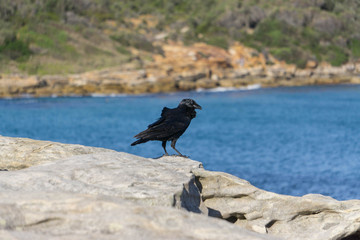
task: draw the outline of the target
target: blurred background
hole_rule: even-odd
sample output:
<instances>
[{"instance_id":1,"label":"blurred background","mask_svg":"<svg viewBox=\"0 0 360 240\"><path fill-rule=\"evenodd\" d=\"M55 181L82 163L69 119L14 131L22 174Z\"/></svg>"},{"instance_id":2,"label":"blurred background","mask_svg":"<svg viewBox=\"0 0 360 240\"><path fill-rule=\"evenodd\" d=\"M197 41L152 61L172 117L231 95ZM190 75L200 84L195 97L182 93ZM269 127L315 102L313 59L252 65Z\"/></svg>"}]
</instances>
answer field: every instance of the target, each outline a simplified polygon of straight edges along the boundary
<instances>
[{"instance_id":1,"label":"blurred background","mask_svg":"<svg viewBox=\"0 0 360 240\"><path fill-rule=\"evenodd\" d=\"M356 0L222 0L180 0L168 1L122 0L1 0L0 8L0 135L22 137L109 148L151 158L160 157L164 153L160 142L152 142L130 147L134 135L143 130L158 118L163 107L176 107L182 98L194 98L203 108L177 143L177 148L184 154L203 163L206 169L227 172L249 181L257 187L274 192L299 196L310 193L320 193L340 200L359 198L360 138L359 126L360 122L360 50L360 2Z\"/></svg>"},{"instance_id":2,"label":"blurred background","mask_svg":"<svg viewBox=\"0 0 360 240\"><path fill-rule=\"evenodd\" d=\"M7 73L50 74L81 72L115 65L141 58L142 62L150 59L152 53L162 53L162 45L171 40L188 45L197 42L201 42L227 49L237 41L262 53L271 54L278 59L305 68L308 61L314 61L314 64L324 61L336 66L357 60L360 56L360 3L356 0L250 0L176 0L172 1L158 0L151 1L141 0L11 0L2 0L0 4L0 70Z\"/></svg>"}]
</instances>

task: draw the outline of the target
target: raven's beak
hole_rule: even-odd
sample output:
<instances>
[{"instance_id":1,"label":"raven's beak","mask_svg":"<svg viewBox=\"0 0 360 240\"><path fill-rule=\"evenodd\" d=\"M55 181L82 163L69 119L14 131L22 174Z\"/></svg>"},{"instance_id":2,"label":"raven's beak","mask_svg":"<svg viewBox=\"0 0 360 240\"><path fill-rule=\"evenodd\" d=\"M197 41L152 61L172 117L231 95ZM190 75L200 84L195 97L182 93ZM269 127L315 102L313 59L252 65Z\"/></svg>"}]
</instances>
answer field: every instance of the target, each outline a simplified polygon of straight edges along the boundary
<instances>
[{"instance_id":1,"label":"raven's beak","mask_svg":"<svg viewBox=\"0 0 360 240\"><path fill-rule=\"evenodd\" d=\"M193 107L196 109L202 110L202 107L196 103L194 103Z\"/></svg>"}]
</instances>

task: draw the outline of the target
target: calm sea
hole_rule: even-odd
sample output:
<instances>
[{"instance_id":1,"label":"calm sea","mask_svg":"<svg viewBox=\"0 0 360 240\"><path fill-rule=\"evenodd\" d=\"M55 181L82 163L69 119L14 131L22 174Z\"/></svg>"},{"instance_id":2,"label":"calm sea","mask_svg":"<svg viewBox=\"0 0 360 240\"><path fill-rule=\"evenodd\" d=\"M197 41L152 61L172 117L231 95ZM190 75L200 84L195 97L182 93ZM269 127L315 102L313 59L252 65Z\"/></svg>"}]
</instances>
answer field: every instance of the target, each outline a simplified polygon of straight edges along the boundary
<instances>
[{"instance_id":1,"label":"calm sea","mask_svg":"<svg viewBox=\"0 0 360 240\"><path fill-rule=\"evenodd\" d=\"M150 142L131 147L132 137L158 118L163 106L176 107L181 98L193 98L203 107L186 132L178 141L177 148L184 154L203 163L206 169L227 172L249 181L257 187L274 192L299 196L310 193L318 193L330 196L340 200L360 198L360 86L346 85L348 86L334 86L302 87L215 92L198 92L137 96L96 97L42 98L37 99L31 98L0 100L0 135L46 140L108 148L148 157L158 157L164 153L160 142ZM168 144L169 154L174 152Z\"/></svg>"}]
</instances>

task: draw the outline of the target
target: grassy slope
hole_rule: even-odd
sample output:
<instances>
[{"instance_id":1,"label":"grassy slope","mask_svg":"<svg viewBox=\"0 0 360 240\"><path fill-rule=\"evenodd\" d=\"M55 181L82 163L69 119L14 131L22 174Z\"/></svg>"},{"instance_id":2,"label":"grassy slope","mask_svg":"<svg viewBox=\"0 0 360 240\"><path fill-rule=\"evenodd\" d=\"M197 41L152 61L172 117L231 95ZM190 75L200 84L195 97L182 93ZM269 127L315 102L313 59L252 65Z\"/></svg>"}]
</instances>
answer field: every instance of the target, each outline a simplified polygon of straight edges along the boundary
<instances>
[{"instance_id":1,"label":"grassy slope","mask_svg":"<svg viewBox=\"0 0 360 240\"><path fill-rule=\"evenodd\" d=\"M307 60L327 61L334 65L340 65L350 60L357 60L360 56L360 2L356 0L205 0L176 0L172 1L162 0L76 0L1 0L0 5L0 72L26 72L32 74L46 74L79 72L121 64L134 58L138 53L130 50L138 49L145 60L150 53L155 52L161 53L161 46L155 40L155 35L166 32L167 36L162 41L170 39L190 43L200 41L226 48L235 40L264 52L269 52L279 58L303 67Z\"/></svg>"}]
</instances>

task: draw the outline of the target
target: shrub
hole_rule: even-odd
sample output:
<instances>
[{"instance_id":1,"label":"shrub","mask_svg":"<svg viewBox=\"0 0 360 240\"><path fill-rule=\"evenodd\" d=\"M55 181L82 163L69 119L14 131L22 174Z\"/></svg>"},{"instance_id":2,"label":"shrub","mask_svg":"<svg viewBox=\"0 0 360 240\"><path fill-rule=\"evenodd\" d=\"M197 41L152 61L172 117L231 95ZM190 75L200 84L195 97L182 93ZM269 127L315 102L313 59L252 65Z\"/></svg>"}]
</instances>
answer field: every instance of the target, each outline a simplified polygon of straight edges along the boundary
<instances>
[{"instance_id":1,"label":"shrub","mask_svg":"<svg viewBox=\"0 0 360 240\"><path fill-rule=\"evenodd\" d=\"M126 55L131 55L131 52L124 47L122 46L117 46L116 49L119 53Z\"/></svg>"},{"instance_id":2,"label":"shrub","mask_svg":"<svg viewBox=\"0 0 360 240\"><path fill-rule=\"evenodd\" d=\"M272 19L268 19L261 22L256 29L253 35L253 39L257 41L261 41L265 46L274 47L282 47L291 45L294 35L296 35L296 29L295 29L291 26L290 26L283 22L276 20Z\"/></svg>"},{"instance_id":3,"label":"shrub","mask_svg":"<svg viewBox=\"0 0 360 240\"><path fill-rule=\"evenodd\" d=\"M325 48L325 52L326 56L325 55L325 60L329 62L333 65L335 66L339 66L346 63L348 60L348 54L341 48L337 46L331 45Z\"/></svg>"},{"instance_id":4,"label":"shrub","mask_svg":"<svg viewBox=\"0 0 360 240\"><path fill-rule=\"evenodd\" d=\"M228 49L228 41L226 37L222 36L213 36L215 37L211 37L207 39L206 38L206 43L212 45L226 49Z\"/></svg>"},{"instance_id":5,"label":"shrub","mask_svg":"<svg viewBox=\"0 0 360 240\"><path fill-rule=\"evenodd\" d=\"M306 65L307 59L306 55L302 53L301 49L294 47L292 48L286 47L282 48L277 48L273 49L270 51L272 55L273 55L278 59L285 61L289 63L295 64L296 66L300 68L304 68Z\"/></svg>"},{"instance_id":6,"label":"shrub","mask_svg":"<svg viewBox=\"0 0 360 240\"><path fill-rule=\"evenodd\" d=\"M301 33L302 42L300 45L301 47L302 45L304 49L308 50L315 56L317 61L321 61L322 59L322 55L324 54L324 50L323 47L320 46L321 36L320 34L313 29L308 27L307 27L303 29Z\"/></svg>"},{"instance_id":7,"label":"shrub","mask_svg":"<svg viewBox=\"0 0 360 240\"><path fill-rule=\"evenodd\" d=\"M161 54L163 52L161 48L153 46L153 44L143 36L139 34L130 33L124 32L123 32L116 35L112 35L111 38L116 41L120 43L122 45L126 47L132 47L146 51L151 52L159 53Z\"/></svg>"},{"instance_id":8,"label":"shrub","mask_svg":"<svg viewBox=\"0 0 360 240\"><path fill-rule=\"evenodd\" d=\"M6 39L2 45L0 45L0 54L4 55L13 60L25 60L31 55L31 51L29 48L28 44L20 40L19 41L16 37L11 39Z\"/></svg>"},{"instance_id":9,"label":"shrub","mask_svg":"<svg viewBox=\"0 0 360 240\"><path fill-rule=\"evenodd\" d=\"M320 7L321 9L326 11L330 11L330 12L334 10L336 2L335 0L325 0L323 4Z\"/></svg>"},{"instance_id":10,"label":"shrub","mask_svg":"<svg viewBox=\"0 0 360 240\"><path fill-rule=\"evenodd\" d=\"M360 40L358 39L352 39L350 42L349 46L354 57L360 57Z\"/></svg>"}]
</instances>

